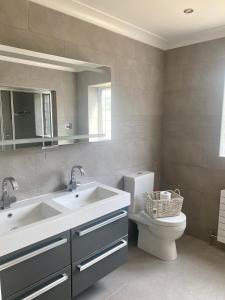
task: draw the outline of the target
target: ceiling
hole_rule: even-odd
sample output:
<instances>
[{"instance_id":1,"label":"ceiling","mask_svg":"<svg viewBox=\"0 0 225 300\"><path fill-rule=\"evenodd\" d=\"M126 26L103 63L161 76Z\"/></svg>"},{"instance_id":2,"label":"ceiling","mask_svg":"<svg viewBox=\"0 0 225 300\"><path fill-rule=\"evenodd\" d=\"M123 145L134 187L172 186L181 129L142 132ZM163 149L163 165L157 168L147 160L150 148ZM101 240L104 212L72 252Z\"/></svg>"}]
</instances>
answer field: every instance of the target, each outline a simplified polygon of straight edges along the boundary
<instances>
[{"instance_id":1,"label":"ceiling","mask_svg":"<svg viewBox=\"0 0 225 300\"><path fill-rule=\"evenodd\" d=\"M106 0L30 0L32 1L52 8L74 16L103 27L160 48L163 49L168 49L190 44L222 37L225 37L225 0L219 0L215 1L207 0L124 0L114 0L112 1ZM189 14L184 14L183 10L187 8L193 8L195 13Z\"/></svg>"}]
</instances>

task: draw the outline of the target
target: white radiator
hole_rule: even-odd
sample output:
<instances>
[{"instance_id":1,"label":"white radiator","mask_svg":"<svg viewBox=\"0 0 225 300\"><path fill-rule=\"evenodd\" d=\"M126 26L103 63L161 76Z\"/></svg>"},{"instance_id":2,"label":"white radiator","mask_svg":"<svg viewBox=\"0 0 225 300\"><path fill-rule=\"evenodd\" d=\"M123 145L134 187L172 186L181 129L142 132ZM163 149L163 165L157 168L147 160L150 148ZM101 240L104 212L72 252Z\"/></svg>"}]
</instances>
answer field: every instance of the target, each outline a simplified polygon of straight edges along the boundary
<instances>
[{"instance_id":1,"label":"white radiator","mask_svg":"<svg viewBox=\"0 0 225 300\"><path fill-rule=\"evenodd\" d=\"M219 215L218 228L217 240L220 242L225 244L225 190L221 190L220 203Z\"/></svg>"}]
</instances>

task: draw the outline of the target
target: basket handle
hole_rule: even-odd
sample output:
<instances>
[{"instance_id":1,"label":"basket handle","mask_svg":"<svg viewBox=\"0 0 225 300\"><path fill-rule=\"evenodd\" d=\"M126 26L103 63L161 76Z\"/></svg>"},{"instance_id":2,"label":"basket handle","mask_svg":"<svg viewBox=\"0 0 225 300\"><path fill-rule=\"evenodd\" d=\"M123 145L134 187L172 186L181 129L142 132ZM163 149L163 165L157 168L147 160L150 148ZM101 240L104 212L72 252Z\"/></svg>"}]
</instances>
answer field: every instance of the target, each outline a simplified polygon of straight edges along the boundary
<instances>
[{"instance_id":1,"label":"basket handle","mask_svg":"<svg viewBox=\"0 0 225 300\"><path fill-rule=\"evenodd\" d=\"M181 195L180 188L179 190L178 188L174 190L174 192L180 195Z\"/></svg>"}]
</instances>

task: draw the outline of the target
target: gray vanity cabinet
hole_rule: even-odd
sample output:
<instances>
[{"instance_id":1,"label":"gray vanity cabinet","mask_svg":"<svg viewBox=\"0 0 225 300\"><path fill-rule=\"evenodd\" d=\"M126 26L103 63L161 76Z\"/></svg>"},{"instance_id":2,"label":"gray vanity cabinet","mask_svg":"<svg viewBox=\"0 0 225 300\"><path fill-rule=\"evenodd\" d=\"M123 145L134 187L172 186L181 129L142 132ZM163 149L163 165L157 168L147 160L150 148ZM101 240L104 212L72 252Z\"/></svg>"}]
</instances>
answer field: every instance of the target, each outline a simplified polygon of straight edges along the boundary
<instances>
[{"instance_id":1,"label":"gray vanity cabinet","mask_svg":"<svg viewBox=\"0 0 225 300\"><path fill-rule=\"evenodd\" d=\"M8 300L30 300L34 299L39 300L71 300L71 267L69 266L61 270L46 278L11 296L5 299Z\"/></svg>"},{"instance_id":2,"label":"gray vanity cabinet","mask_svg":"<svg viewBox=\"0 0 225 300\"><path fill-rule=\"evenodd\" d=\"M126 209L122 209L67 231L63 233L47 239L12 253L0 258L0 275L2 296L3 300L70 300L79 294L100 279L121 265L127 260L127 247L128 221Z\"/></svg>"},{"instance_id":3,"label":"gray vanity cabinet","mask_svg":"<svg viewBox=\"0 0 225 300\"><path fill-rule=\"evenodd\" d=\"M49 276L71 264L70 257L70 234L69 231L50 238L33 245L0 258L0 272L2 295L3 299L8 297L16 293Z\"/></svg>"},{"instance_id":4,"label":"gray vanity cabinet","mask_svg":"<svg viewBox=\"0 0 225 300\"><path fill-rule=\"evenodd\" d=\"M92 285L97 281L102 278L106 275L114 270L121 265L126 262L127 258L127 237L126 237L112 244L98 252L91 255L82 261L81 262L73 263L72 268L72 296L75 297L83 291Z\"/></svg>"},{"instance_id":5,"label":"gray vanity cabinet","mask_svg":"<svg viewBox=\"0 0 225 300\"><path fill-rule=\"evenodd\" d=\"M128 225L127 210L119 210L78 227L71 231L72 257L72 296L74 297L92 285L97 281L124 263L127 258L127 241Z\"/></svg>"},{"instance_id":6,"label":"gray vanity cabinet","mask_svg":"<svg viewBox=\"0 0 225 300\"><path fill-rule=\"evenodd\" d=\"M120 210L110 214L87 223L76 228L71 230L72 255L72 262L78 261L114 242L123 237L127 235L128 225L127 210Z\"/></svg>"}]
</instances>

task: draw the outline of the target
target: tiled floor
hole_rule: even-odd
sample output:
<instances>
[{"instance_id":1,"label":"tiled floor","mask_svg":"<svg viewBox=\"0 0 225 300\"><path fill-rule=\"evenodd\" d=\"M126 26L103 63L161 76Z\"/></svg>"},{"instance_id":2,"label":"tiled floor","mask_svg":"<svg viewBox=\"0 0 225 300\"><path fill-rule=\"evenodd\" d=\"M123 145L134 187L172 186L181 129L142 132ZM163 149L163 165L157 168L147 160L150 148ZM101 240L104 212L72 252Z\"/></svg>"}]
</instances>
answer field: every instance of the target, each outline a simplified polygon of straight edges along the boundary
<instances>
[{"instance_id":1,"label":"tiled floor","mask_svg":"<svg viewBox=\"0 0 225 300\"><path fill-rule=\"evenodd\" d=\"M197 239L187 236L185 236L177 242L179 255L177 260L173 262L163 262L147 254L135 247L131 247L129 251L129 262L107 276L77 298L77 300L136 300L199 300L225 300L225 251L220 250L215 247L210 246L206 243Z\"/></svg>"}]
</instances>

